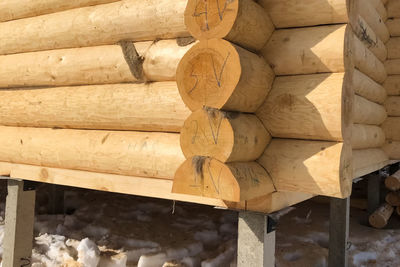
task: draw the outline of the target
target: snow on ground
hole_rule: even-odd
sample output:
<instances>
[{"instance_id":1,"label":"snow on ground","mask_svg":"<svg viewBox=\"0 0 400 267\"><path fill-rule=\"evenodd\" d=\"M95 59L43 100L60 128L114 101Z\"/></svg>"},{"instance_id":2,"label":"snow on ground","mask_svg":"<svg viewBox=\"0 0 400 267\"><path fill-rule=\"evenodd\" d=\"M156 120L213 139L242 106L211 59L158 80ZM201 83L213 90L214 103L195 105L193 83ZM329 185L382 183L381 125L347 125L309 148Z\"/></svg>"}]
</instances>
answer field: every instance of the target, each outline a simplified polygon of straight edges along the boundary
<instances>
[{"instance_id":1,"label":"snow on ground","mask_svg":"<svg viewBox=\"0 0 400 267\"><path fill-rule=\"evenodd\" d=\"M214 209L210 207L155 199L143 198L84 190L71 190L66 192L66 215L50 215L45 213L46 199L46 187L38 190L34 248L32 258L34 267L123 267L127 266L156 267L198 266L203 267L236 267L237 212ZM308 201L274 215L279 220L277 232L276 257L278 267L327 266L328 247L329 205ZM365 226L366 215L364 211L353 209L351 213L350 238L349 250L350 256L350 266L400 266L399 253L400 255L400 219L396 229L378 230ZM3 240L4 224L0 219L0 248ZM4 201L0 206L0 216L4 219Z\"/></svg>"}]
</instances>

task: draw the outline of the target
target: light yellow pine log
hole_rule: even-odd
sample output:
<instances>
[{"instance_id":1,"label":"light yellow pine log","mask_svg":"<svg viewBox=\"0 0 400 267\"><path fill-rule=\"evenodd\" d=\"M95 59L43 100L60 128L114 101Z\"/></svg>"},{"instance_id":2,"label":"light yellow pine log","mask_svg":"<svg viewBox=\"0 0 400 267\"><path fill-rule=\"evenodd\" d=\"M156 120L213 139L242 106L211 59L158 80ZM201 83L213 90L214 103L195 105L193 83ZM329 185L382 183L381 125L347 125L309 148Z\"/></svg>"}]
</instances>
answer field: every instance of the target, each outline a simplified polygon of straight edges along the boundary
<instances>
[{"instance_id":1,"label":"light yellow pine log","mask_svg":"<svg viewBox=\"0 0 400 267\"><path fill-rule=\"evenodd\" d=\"M382 127L382 128L385 133L386 137L387 140L396 141L400 141L400 117L389 117L383 122Z\"/></svg>"},{"instance_id":2,"label":"light yellow pine log","mask_svg":"<svg viewBox=\"0 0 400 267\"><path fill-rule=\"evenodd\" d=\"M353 71L352 82L352 87L354 91L357 95L361 96L371 101L379 104L383 104L387 96L387 94L385 88L381 85L377 83L366 75L356 69Z\"/></svg>"},{"instance_id":3,"label":"light yellow pine log","mask_svg":"<svg viewBox=\"0 0 400 267\"><path fill-rule=\"evenodd\" d=\"M356 95L354 99L353 122L355 123L362 124L379 125L384 122L387 117L386 109L381 105L370 101L360 96Z\"/></svg>"},{"instance_id":4,"label":"light yellow pine log","mask_svg":"<svg viewBox=\"0 0 400 267\"><path fill-rule=\"evenodd\" d=\"M400 96L389 96L386 100L384 105L388 114L388 116L400 116Z\"/></svg>"},{"instance_id":5,"label":"light yellow pine log","mask_svg":"<svg viewBox=\"0 0 400 267\"><path fill-rule=\"evenodd\" d=\"M179 132L190 112L181 99L175 82L161 82L157 83L127 84L99 85L34 89L23 90L19 89L11 90L0 90L0 125L15 126L71 128L92 129L127 130L154 131Z\"/></svg>"},{"instance_id":6,"label":"light yellow pine log","mask_svg":"<svg viewBox=\"0 0 400 267\"><path fill-rule=\"evenodd\" d=\"M285 139L273 139L262 156L258 161L269 173L277 190L282 191L305 192L313 194L344 198L350 195L352 183L352 165L351 146L342 143L315 141L308 141Z\"/></svg>"},{"instance_id":7,"label":"light yellow pine log","mask_svg":"<svg viewBox=\"0 0 400 267\"><path fill-rule=\"evenodd\" d=\"M360 177L378 170L384 167L388 164L388 157L385 152L381 149L377 148L371 148L369 149L363 149L353 150L352 155L353 153L353 177L356 178Z\"/></svg>"},{"instance_id":8,"label":"light yellow pine log","mask_svg":"<svg viewBox=\"0 0 400 267\"><path fill-rule=\"evenodd\" d=\"M344 0L332 0L328 1L312 0L305 0L301 1L293 0L258 0L259 4L263 6L267 11L269 13L274 24L278 28L283 28L296 27L311 26L327 24L332 24L347 23L348 19L346 1Z\"/></svg>"},{"instance_id":9,"label":"light yellow pine log","mask_svg":"<svg viewBox=\"0 0 400 267\"><path fill-rule=\"evenodd\" d=\"M10 0L2 0L0 3L0 22L30 17L33 17L46 14L58 12L70 9L78 8L87 6L91 6L109 3L118 1L120 0L80 0L76 1L54 0L20 0L16 1Z\"/></svg>"},{"instance_id":10,"label":"light yellow pine log","mask_svg":"<svg viewBox=\"0 0 400 267\"><path fill-rule=\"evenodd\" d=\"M226 112L208 108L204 108L193 112L185 122L180 135L180 140L181 148L186 158L197 156L205 156L214 158L222 162L241 162L254 161L260 156L271 139L270 135L264 127L261 121L254 114L247 114L230 112Z\"/></svg>"},{"instance_id":11,"label":"light yellow pine log","mask_svg":"<svg viewBox=\"0 0 400 267\"><path fill-rule=\"evenodd\" d=\"M383 146L385 142L385 135L382 129L378 126L366 125L358 124L354 124L352 128L352 136L351 140L352 148L355 149L377 148Z\"/></svg>"},{"instance_id":12,"label":"light yellow pine log","mask_svg":"<svg viewBox=\"0 0 400 267\"><path fill-rule=\"evenodd\" d=\"M351 88L351 81L345 77L345 73L335 73L331 74L318 74L308 75L286 76L277 77L274 82L272 89L265 102L256 113L273 137L339 141L350 141L352 120L352 107L354 94Z\"/></svg>"},{"instance_id":13,"label":"light yellow pine log","mask_svg":"<svg viewBox=\"0 0 400 267\"><path fill-rule=\"evenodd\" d=\"M245 48L252 50L258 50L262 48L268 40L275 28L265 10L255 2L251 0L229 0L224 1L212 0L205 1L189 0L185 12L185 23L189 32L197 39L201 41L216 38L224 38Z\"/></svg>"},{"instance_id":14,"label":"light yellow pine log","mask_svg":"<svg viewBox=\"0 0 400 267\"><path fill-rule=\"evenodd\" d=\"M387 203L392 206L400 206L400 192L398 191L396 192L390 192L386 195L385 199L386 203Z\"/></svg>"},{"instance_id":15,"label":"light yellow pine log","mask_svg":"<svg viewBox=\"0 0 400 267\"><path fill-rule=\"evenodd\" d=\"M400 57L400 37L392 37L386 44L388 52L388 59L399 59Z\"/></svg>"},{"instance_id":16,"label":"light yellow pine log","mask_svg":"<svg viewBox=\"0 0 400 267\"><path fill-rule=\"evenodd\" d=\"M55 86L101 84L107 84L144 81L171 81L175 80L176 69L180 60L192 45L183 46L179 46L176 40L162 40L157 42L136 42L134 46L139 56L144 59L143 63L125 59L122 49L119 45L113 45L79 48L44 51L0 56L0 88L30 86ZM135 68L134 72L130 69Z\"/></svg>"},{"instance_id":17,"label":"light yellow pine log","mask_svg":"<svg viewBox=\"0 0 400 267\"><path fill-rule=\"evenodd\" d=\"M385 144L382 148L391 160L400 160L400 143L399 141L395 141L387 140Z\"/></svg>"},{"instance_id":18,"label":"light yellow pine log","mask_svg":"<svg viewBox=\"0 0 400 267\"><path fill-rule=\"evenodd\" d=\"M372 5L376 10L383 21L384 23L387 20L388 16L388 12L385 6L382 2L381 0L369 0Z\"/></svg>"},{"instance_id":19,"label":"light yellow pine log","mask_svg":"<svg viewBox=\"0 0 400 267\"><path fill-rule=\"evenodd\" d=\"M184 23L184 11L187 0L150 0L146 1L138 0L126 0L113 3L64 11L36 17L0 23L0 54L7 54L65 48L113 44L122 40L141 41L189 36Z\"/></svg>"},{"instance_id":20,"label":"light yellow pine log","mask_svg":"<svg viewBox=\"0 0 400 267\"><path fill-rule=\"evenodd\" d=\"M387 95L392 96L396 96L400 95L400 75L389 75L385 81L383 85L387 93Z\"/></svg>"},{"instance_id":21,"label":"light yellow pine log","mask_svg":"<svg viewBox=\"0 0 400 267\"><path fill-rule=\"evenodd\" d=\"M238 46L221 39L213 39L200 42L192 47L185 55L180 62L177 71L177 82L180 93L185 104L193 111L201 108L204 106L220 109L233 111L252 112L256 111L263 102L269 91L274 78L274 74L272 70L263 58Z\"/></svg>"},{"instance_id":22,"label":"light yellow pine log","mask_svg":"<svg viewBox=\"0 0 400 267\"><path fill-rule=\"evenodd\" d=\"M389 0L386 7L387 9L388 17L391 18L400 18L400 2L397 0Z\"/></svg>"},{"instance_id":23,"label":"light yellow pine log","mask_svg":"<svg viewBox=\"0 0 400 267\"><path fill-rule=\"evenodd\" d=\"M172 179L176 170L185 159L179 147L179 134L169 133L128 132L114 131L49 129L43 128L9 127L0 126L0 147L2 151L0 157L1 161L50 167L80 170L136 176L152 177Z\"/></svg>"},{"instance_id":24,"label":"light yellow pine log","mask_svg":"<svg viewBox=\"0 0 400 267\"><path fill-rule=\"evenodd\" d=\"M211 158L195 156L186 160L179 168L176 172L174 179L172 193L186 194L214 198L235 202L243 201L267 195L275 191L275 189L271 179L267 172L257 162L242 162L222 163L219 161Z\"/></svg>"},{"instance_id":25,"label":"light yellow pine log","mask_svg":"<svg viewBox=\"0 0 400 267\"><path fill-rule=\"evenodd\" d=\"M396 37L400 36L400 18L390 18L386 21L386 25L392 37Z\"/></svg>"}]
</instances>

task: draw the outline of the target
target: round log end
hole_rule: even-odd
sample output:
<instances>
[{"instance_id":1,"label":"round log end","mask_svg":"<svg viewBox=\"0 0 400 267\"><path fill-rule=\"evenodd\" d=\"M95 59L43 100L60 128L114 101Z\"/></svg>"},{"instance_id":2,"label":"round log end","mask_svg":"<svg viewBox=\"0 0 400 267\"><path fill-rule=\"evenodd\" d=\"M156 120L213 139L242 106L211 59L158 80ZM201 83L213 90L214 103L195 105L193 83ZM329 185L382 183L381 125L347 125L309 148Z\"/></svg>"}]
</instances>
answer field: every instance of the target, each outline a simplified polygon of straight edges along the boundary
<instances>
[{"instance_id":1,"label":"round log end","mask_svg":"<svg viewBox=\"0 0 400 267\"><path fill-rule=\"evenodd\" d=\"M385 184L386 188L387 188L392 191L396 191L400 189L400 179L397 179L399 178L392 176L390 176L385 179Z\"/></svg>"},{"instance_id":2,"label":"round log end","mask_svg":"<svg viewBox=\"0 0 400 267\"><path fill-rule=\"evenodd\" d=\"M213 39L208 41L200 42L191 48L185 55L180 62L177 71L177 82L180 94L186 105L193 111L201 108L205 106L221 109L226 103L233 93L239 82L242 72L240 58L238 53L233 45L224 40Z\"/></svg>"},{"instance_id":3,"label":"round log end","mask_svg":"<svg viewBox=\"0 0 400 267\"><path fill-rule=\"evenodd\" d=\"M185 12L185 24L191 35L200 40L215 38L223 38L227 36L233 27L238 15L239 5L239 1L225 0L220 1L216 0L199 1L195 0L189 0Z\"/></svg>"},{"instance_id":4,"label":"round log end","mask_svg":"<svg viewBox=\"0 0 400 267\"><path fill-rule=\"evenodd\" d=\"M376 228L384 228L387 224L387 220L382 216L379 214L375 213L371 215L370 214L369 221L370 225Z\"/></svg>"},{"instance_id":5,"label":"round log end","mask_svg":"<svg viewBox=\"0 0 400 267\"><path fill-rule=\"evenodd\" d=\"M180 140L181 147L184 154L187 158L197 155L212 157L222 162L244 162L253 161L260 157L271 138L261 122L256 116L249 114L245 114L234 112L227 112L209 108L203 108L192 113L186 121L181 131Z\"/></svg>"}]
</instances>

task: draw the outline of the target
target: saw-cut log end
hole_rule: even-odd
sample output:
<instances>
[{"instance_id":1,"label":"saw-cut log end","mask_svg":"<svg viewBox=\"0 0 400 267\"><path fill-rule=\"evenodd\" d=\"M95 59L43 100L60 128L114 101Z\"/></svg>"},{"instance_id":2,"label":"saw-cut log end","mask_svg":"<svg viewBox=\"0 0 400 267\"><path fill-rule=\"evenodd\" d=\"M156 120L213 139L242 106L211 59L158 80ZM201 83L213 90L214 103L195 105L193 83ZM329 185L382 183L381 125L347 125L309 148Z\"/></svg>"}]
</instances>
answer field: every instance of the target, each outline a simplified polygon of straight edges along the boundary
<instances>
[{"instance_id":1,"label":"saw-cut log end","mask_svg":"<svg viewBox=\"0 0 400 267\"><path fill-rule=\"evenodd\" d=\"M275 191L272 181L266 171L256 162L249 162L223 163L213 158L199 156L195 156L186 160L177 170L174 179L172 191L174 193L185 194L219 199L227 201L238 202L251 199L270 194Z\"/></svg>"},{"instance_id":2,"label":"saw-cut log end","mask_svg":"<svg viewBox=\"0 0 400 267\"><path fill-rule=\"evenodd\" d=\"M275 28L270 18L263 8L252 0L206 0L208 1L189 0L185 12L185 25L192 36L201 41L216 38L228 40L252 51L259 50L263 47L270 37Z\"/></svg>"},{"instance_id":3,"label":"saw-cut log end","mask_svg":"<svg viewBox=\"0 0 400 267\"><path fill-rule=\"evenodd\" d=\"M220 109L247 112L254 112L263 102L270 89L274 76L273 72L263 58L242 48L220 39L214 39L206 41L200 42L192 47L185 55L180 62L177 71L177 82L181 96L186 105L193 111L201 108L205 106Z\"/></svg>"},{"instance_id":4,"label":"saw-cut log end","mask_svg":"<svg viewBox=\"0 0 400 267\"><path fill-rule=\"evenodd\" d=\"M212 157L222 162L228 162L253 161L260 157L271 138L259 119L254 115L235 112L227 112L209 108L204 108L193 112L185 122L181 131L180 140L181 147L184 154L187 158L197 155Z\"/></svg>"},{"instance_id":5,"label":"saw-cut log end","mask_svg":"<svg viewBox=\"0 0 400 267\"><path fill-rule=\"evenodd\" d=\"M369 221L370 225L376 228L383 228L387 225L388 221L392 214L394 210L394 208L388 204L386 203L385 202L382 206L377 209L374 213L369 216Z\"/></svg>"}]
</instances>

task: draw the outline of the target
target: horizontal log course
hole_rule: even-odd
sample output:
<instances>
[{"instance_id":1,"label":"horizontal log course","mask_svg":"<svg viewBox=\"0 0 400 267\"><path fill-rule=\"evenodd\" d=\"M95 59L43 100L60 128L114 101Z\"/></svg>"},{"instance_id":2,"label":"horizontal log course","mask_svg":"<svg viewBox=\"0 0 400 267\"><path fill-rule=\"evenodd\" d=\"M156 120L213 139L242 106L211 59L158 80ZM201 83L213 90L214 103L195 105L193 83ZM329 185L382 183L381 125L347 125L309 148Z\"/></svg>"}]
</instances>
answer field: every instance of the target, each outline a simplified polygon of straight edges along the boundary
<instances>
[{"instance_id":1,"label":"horizontal log course","mask_svg":"<svg viewBox=\"0 0 400 267\"><path fill-rule=\"evenodd\" d=\"M107 4L70 10L36 17L0 23L0 54L8 54L65 48L102 45L115 44L122 40L141 41L189 36L184 23L184 12L186 1L182 0L173 1L165 0L151 0L147 1L137 0L127 0Z\"/></svg>"},{"instance_id":2,"label":"horizontal log course","mask_svg":"<svg viewBox=\"0 0 400 267\"><path fill-rule=\"evenodd\" d=\"M390 59L386 61L384 63L386 71L388 75L396 75L400 74L400 59Z\"/></svg>"},{"instance_id":3,"label":"horizontal log course","mask_svg":"<svg viewBox=\"0 0 400 267\"><path fill-rule=\"evenodd\" d=\"M388 114L388 116L400 116L400 96L389 96L386 100L384 104L385 107Z\"/></svg>"},{"instance_id":4,"label":"horizontal log course","mask_svg":"<svg viewBox=\"0 0 400 267\"><path fill-rule=\"evenodd\" d=\"M256 160L263 152L269 142L271 137L259 119L254 114L247 114L230 112L226 112L208 108L204 108L198 110L191 114L185 122L180 135L180 140L181 148L186 158L197 156L205 156L214 158L222 162L243 162Z\"/></svg>"},{"instance_id":5,"label":"horizontal log course","mask_svg":"<svg viewBox=\"0 0 400 267\"><path fill-rule=\"evenodd\" d=\"M394 37L399 37L400 35L400 18L390 18L386 21L386 25L389 31L391 36Z\"/></svg>"},{"instance_id":6,"label":"horizontal log course","mask_svg":"<svg viewBox=\"0 0 400 267\"><path fill-rule=\"evenodd\" d=\"M400 171L397 171L397 172L389 176L385 179L385 184L386 188L392 191L395 191L400 190Z\"/></svg>"},{"instance_id":7,"label":"horizontal log course","mask_svg":"<svg viewBox=\"0 0 400 267\"><path fill-rule=\"evenodd\" d=\"M270 175L277 190L278 191L304 192L319 195L344 198L350 195L352 184L352 165L351 146L346 144L334 142L312 141L284 139L273 139L258 161L267 171Z\"/></svg>"},{"instance_id":8,"label":"horizontal log course","mask_svg":"<svg viewBox=\"0 0 400 267\"><path fill-rule=\"evenodd\" d=\"M0 68L0 88L4 88L30 86L62 86L73 85L106 84L143 81L171 81L175 80L176 69L180 60L192 45L180 46L175 39L171 40L163 40L156 42L129 42L119 45L112 45L92 47L53 50L0 56L0 66L8 66L4 68Z\"/></svg>"},{"instance_id":9,"label":"horizontal log course","mask_svg":"<svg viewBox=\"0 0 400 267\"><path fill-rule=\"evenodd\" d=\"M213 39L200 42L193 46L184 56L179 64L176 75L178 87L182 98L185 103L192 111L197 110L204 106L231 111L255 112L263 102L270 89L274 78L274 74L272 70L263 58L238 46L221 39Z\"/></svg>"},{"instance_id":10,"label":"horizontal log course","mask_svg":"<svg viewBox=\"0 0 400 267\"><path fill-rule=\"evenodd\" d=\"M385 6L382 2L382 0L369 0L369 1L376 10L379 15L381 18L384 23L388 18L388 12Z\"/></svg>"},{"instance_id":11,"label":"horizontal log course","mask_svg":"<svg viewBox=\"0 0 400 267\"><path fill-rule=\"evenodd\" d=\"M388 59L399 59L400 57L400 37L392 37L386 44L388 52Z\"/></svg>"},{"instance_id":12,"label":"horizontal log course","mask_svg":"<svg viewBox=\"0 0 400 267\"><path fill-rule=\"evenodd\" d=\"M156 83L100 85L33 89L23 90L19 89L11 90L0 90L0 125L16 126L94 129L127 130L154 131L179 132L186 118L190 115L190 111L184 104L181 99L175 82L160 82Z\"/></svg>"},{"instance_id":13,"label":"horizontal log course","mask_svg":"<svg viewBox=\"0 0 400 267\"><path fill-rule=\"evenodd\" d=\"M0 131L0 147L2 151L0 161L52 167L125 175L172 179L176 170L183 162L184 158L179 145L179 134L169 133L127 132L113 131L54 129L42 128L8 127L1 126Z\"/></svg>"},{"instance_id":14,"label":"horizontal log course","mask_svg":"<svg viewBox=\"0 0 400 267\"><path fill-rule=\"evenodd\" d=\"M377 126L370 125L354 124L352 128L352 132L351 143L353 149L360 149L375 148L382 147L385 143L385 134L381 127Z\"/></svg>"},{"instance_id":15,"label":"horizontal log course","mask_svg":"<svg viewBox=\"0 0 400 267\"><path fill-rule=\"evenodd\" d=\"M311 26L327 24L332 24L347 23L348 21L347 5L345 0L322 1L318 0L309 0L300 2L295 0L258 0L259 4L265 8L271 17L274 24L277 28L285 28L296 27Z\"/></svg>"},{"instance_id":16,"label":"horizontal log course","mask_svg":"<svg viewBox=\"0 0 400 267\"><path fill-rule=\"evenodd\" d=\"M389 158L383 150L379 148L370 148L368 149L358 149L352 151L353 159L353 170L354 178L360 177L378 170L386 166L388 163Z\"/></svg>"},{"instance_id":17,"label":"horizontal log course","mask_svg":"<svg viewBox=\"0 0 400 267\"><path fill-rule=\"evenodd\" d=\"M399 96L400 94L400 75L389 75L383 85L387 93L387 95L392 96Z\"/></svg>"},{"instance_id":18,"label":"horizontal log course","mask_svg":"<svg viewBox=\"0 0 400 267\"><path fill-rule=\"evenodd\" d=\"M362 72L370 77L379 83L383 83L387 77L385 68L382 62L356 37L351 28L346 25L331 25L329 26L323 26L303 28L278 30L274 32L271 38L262 51L263 55L273 68L276 75L285 75L308 74L332 72L344 72L354 66Z\"/></svg>"},{"instance_id":19,"label":"horizontal log course","mask_svg":"<svg viewBox=\"0 0 400 267\"><path fill-rule=\"evenodd\" d=\"M388 17L391 18L400 18L400 2L396 0L390 0L392 1L388 1L386 8L387 8Z\"/></svg>"},{"instance_id":20,"label":"horizontal log course","mask_svg":"<svg viewBox=\"0 0 400 267\"><path fill-rule=\"evenodd\" d=\"M382 127L383 131L385 132L386 138L387 140L400 141L400 117L389 117L383 122Z\"/></svg>"},{"instance_id":21,"label":"horizontal log course","mask_svg":"<svg viewBox=\"0 0 400 267\"><path fill-rule=\"evenodd\" d=\"M251 0L240 0L220 1L216 0L206 1L189 0L185 12L185 23L188 30L195 38L201 41L216 38L224 38L245 48L252 50L258 50L262 48L268 40L275 28L265 10L255 2Z\"/></svg>"},{"instance_id":22,"label":"horizontal log course","mask_svg":"<svg viewBox=\"0 0 400 267\"><path fill-rule=\"evenodd\" d=\"M400 142L398 141L386 140L386 142L382 149L383 149L390 159L395 160L400 160Z\"/></svg>"},{"instance_id":23,"label":"horizontal log course","mask_svg":"<svg viewBox=\"0 0 400 267\"><path fill-rule=\"evenodd\" d=\"M76 8L104 4L118 1L120 0L83 0L75 1L53 0L21 0L17 1L9 0L4 0L0 2L0 22L30 17L33 17L46 14L53 13Z\"/></svg>"},{"instance_id":24,"label":"horizontal log course","mask_svg":"<svg viewBox=\"0 0 400 267\"><path fill-rule=\"evenodd\" d=\"M398 191L396 192L390 192L386 195L385 199L386 203L387 203L392 206L400 206L400 192Z\"/></svg>"},{"instance_id":25,"label":"horizontal log course","mask_svg":"<svg viewBox=\"0 0 400 267\"><path fill-rule=\"evenodd\" d=\"M350 141L352 120L352 109L354 94L351 88L351 82L348 77L343 73L336 73L330 74L325 74L302 75L290 76L281 76L276 78L266 101L256 113L273 137L304 139L340 141Z\"/></svg>"},{"instance_id":26,"label":"horizontal log course","mask_svg":"<svg viewBox=\"0 0 400 267\"><path fill-rule=\"evenodd\" d=\"M387 117L386 109L381 105L370 101L360 96L356 95L354 99L353 112L353 122L355 123L362 124L379 125L383 123Z\"/></svg>"},{"instance_id":27,"label":"horizontal log course","mask_svg":"<svg viewBox=\"0 0 400 267\"><path fill-rule=\"evenodd\" d=\"M354 91L357 95L361 96L371 101L379 104L383 104L385 102L387 95L385 88L381 85L377 83L366 75L356 69L353 70L352 83L352 87Z\"/></svg>"},{"instance_id":28,"label":"horizontal log course","mask_svg":"<svg viewBox=\"0 0 400 267\"><path fill-rule=\"evenodd\" d=\"M241 162L223 163L215 159L205 157L195 156L186 160L179 168L176 172L173 185L172 192L175 193L193 195L220 199L234 202L238 202L248 200L267 195L275 191L275 189L271 179L267 172L257 162Z\"/></svg>"},{"instance_id":29,"label":"horizontal log course","mask_svg":"<svg viewBox=\"0 0 400 267\"><path fill-rule=\"evenodd\" d=\"M394 209L393 207L386 203L384 203L372 214L369 217L369 221L370 225L376 228L384 228L387 224L389 219L393 213Z\"/></svg>"}]
</instances>

